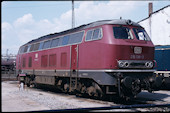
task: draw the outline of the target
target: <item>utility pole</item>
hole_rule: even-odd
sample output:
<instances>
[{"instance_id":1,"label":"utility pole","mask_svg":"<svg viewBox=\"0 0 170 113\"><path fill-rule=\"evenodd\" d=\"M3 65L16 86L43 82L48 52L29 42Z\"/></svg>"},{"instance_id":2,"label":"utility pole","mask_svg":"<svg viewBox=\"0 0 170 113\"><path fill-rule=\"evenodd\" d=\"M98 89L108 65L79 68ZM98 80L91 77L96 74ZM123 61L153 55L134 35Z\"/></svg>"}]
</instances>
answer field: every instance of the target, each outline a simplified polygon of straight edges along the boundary
<instances>
[{"instance_id":1,"label":"utility pole","mask_svg":"<svg viewBox=\"0 0 170 113\"><path fill-rule=\"evenodd\" d=\"M6 56L8 56L8 52L9 50L7 48L6 52Z\"/></svg>"},{"instance_id":2,"label":"utility pole","mask_svg":"<svg viewBox=\"0 0 170 113\"><path fill-rule=\"evenodd\" d=\"M75 26L75 22L74 13L74 0L72 0L72 30Z\"/></svg>"},{"instance_id":3,"label":"utility pole","mask_svg":"<svg viewBox=\"0 0 170 113\"><path fill-rule=\"evenodd\" d=\"M7 49L6 52L6 56L8 59L8 53L9 49Z\"/></svg>"}]
</instances>

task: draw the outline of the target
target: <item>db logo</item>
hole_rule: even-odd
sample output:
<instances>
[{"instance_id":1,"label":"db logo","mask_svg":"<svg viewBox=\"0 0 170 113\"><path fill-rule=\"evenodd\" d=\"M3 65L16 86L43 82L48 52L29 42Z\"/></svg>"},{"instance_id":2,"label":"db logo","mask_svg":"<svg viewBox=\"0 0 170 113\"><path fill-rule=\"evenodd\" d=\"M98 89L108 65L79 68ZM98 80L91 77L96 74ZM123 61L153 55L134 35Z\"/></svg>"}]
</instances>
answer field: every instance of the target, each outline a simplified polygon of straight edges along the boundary
<instances>
[{"instance_id":1,"label":"db logo","mask_svg":"<svg viewBox=\"0 0 170 113\"><path fill-rule=\"evenodd\" d=\"M134 53L137 54L141 54L142 52L142 47L134 47Z\"/></svg>"}]
</instances>

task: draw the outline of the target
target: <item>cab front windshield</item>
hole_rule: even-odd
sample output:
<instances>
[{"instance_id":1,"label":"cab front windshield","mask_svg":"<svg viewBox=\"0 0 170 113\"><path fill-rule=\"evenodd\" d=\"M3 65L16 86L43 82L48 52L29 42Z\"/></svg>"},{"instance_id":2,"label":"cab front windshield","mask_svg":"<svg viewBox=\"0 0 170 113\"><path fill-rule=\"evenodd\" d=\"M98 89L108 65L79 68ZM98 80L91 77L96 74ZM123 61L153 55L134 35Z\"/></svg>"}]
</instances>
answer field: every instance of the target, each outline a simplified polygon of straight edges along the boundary
<instances>
[{"instance_id":1,"label":"cab front windshield","mask_svg":"<svg viewBox=\"0 0 170 113\"><path fill-rule=\"evenodd\" d=\"M144 29L138 28L133 28L133 30L137 39L140 40L150 41L150 39L148 35Z\"/></svg>"},{"instance_id":2,"label":"cab front windshield","mask_svg":"<svg viewBox=\"0 0 170 113\"><path fill-rule=\"evenodd\" d=\"M144 29L140 28L136 28L130 29L132 28L125 27L119 26L121 27L113 27L114 38L115 37L117 39L134 39L133 34L132 36L132 31L133 31L137 39L140 40L150 41L150 39L148 35Z\"/></svg>"},{"instance_id":3,"label":"cab front windshield","mask_svg":"<svg viewBox=\"0 0 170 113\"><path fill-rule=\"evenodd\" d=\"M133 39L133 36L131 31L130 28L126 27L121 27L123 26L119 27L113 27L114 37L117 39Z\"/></svg>"}]
</instances>

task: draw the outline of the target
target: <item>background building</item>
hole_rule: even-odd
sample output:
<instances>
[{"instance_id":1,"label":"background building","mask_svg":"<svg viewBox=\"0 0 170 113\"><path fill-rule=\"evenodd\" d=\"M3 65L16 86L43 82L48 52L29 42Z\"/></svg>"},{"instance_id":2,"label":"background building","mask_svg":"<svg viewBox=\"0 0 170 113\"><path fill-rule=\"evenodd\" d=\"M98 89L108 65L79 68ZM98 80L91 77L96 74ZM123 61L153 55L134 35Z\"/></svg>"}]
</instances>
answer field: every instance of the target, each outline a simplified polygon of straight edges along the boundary
<instances>
[{"instance_id":1,"label":"background building","mask_svg":"<svg viewBox=\"0 0 170 113\"><path fill-rule=\"evenodd\" d=\"M162 8L161 9L154 12L152 12L152 3L149 3L149 16L146 18L138 22L140 25L144 27L148 34L151 38L152 41L155 46L160 45L170 45L170 5L167 6Z\"/></svg>"}]
</instances>

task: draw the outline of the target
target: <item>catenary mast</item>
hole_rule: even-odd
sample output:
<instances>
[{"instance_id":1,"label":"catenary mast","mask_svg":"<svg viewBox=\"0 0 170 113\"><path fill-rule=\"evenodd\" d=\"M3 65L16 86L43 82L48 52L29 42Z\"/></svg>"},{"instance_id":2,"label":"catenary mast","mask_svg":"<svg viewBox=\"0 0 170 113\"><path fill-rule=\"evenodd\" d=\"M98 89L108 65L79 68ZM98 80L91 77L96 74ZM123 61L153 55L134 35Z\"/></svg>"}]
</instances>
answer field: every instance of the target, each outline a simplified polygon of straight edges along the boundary
<instances>
[{"instance_id":1,"label":"catenary mast","mask_svg":"<svg viewBox=\"0 0 170 113\"><path fill-rule=\"evenodd\" d=\"M76 27L75 26L75 22L74 13L74 0L72 0L72 28Z\"/></svg>"}]
</instances>

